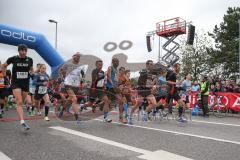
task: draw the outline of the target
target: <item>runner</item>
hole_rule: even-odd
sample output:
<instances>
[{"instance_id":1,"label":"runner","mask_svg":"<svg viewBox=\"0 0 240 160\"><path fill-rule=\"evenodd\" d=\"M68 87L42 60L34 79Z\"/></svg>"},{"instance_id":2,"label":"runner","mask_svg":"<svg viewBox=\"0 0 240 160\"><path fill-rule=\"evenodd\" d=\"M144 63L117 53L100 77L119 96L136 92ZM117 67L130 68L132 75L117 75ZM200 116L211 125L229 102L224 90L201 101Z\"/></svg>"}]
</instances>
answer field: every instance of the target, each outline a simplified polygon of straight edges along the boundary
<instances>
[{"instance_id":1,"label":"runner","mask_svg":"<svg viewBox=\"0 0 240 160\"><path fill-rule=\"evenodd\" d=\"M191 94L192 85L191 78L191 74L187 74L187 76L186 76L184 81L182 82L181 86L183 90L181 96L184 103L184 110L189 109L190 107L189 95Z\"/></svg>"},{"instance_id":2,"label":"runner","mask_svg":"<svg viewBox=\"0 0 240 160\"><path fill-rule=\"evenodd\" d=\"M48 87L49 77L47 73L46 72L46 66L43 64L41 64L39 68L39 73L37 73L34 75L34 79L33 83L36 87L34 98L35 102L37 107L40 107L40 102L43 98L44 102L45 110L45 115L44 119L45 121L49 121L48 115L50 103L49 96L47 90L48 92Z\"/></svg>"},{"instance_id":3,"label":"runner","mask_svg":"<svg viewBox=\"0 0 240 160\"><path fill-rule=\"evenodd\" d=\"M32 58L26 56L27 52L27 46L23 44L22 44L18 46L18 49L19 55L11 57L7 59L6 64L5 62L2 66L6 71L7 66L11 64L13 64L12 71L12 88L14 96L16 100L17 106L17 112L20 119L20 123L23 128L23 129L27 130L31 129L30 128L26 123L24 120L24 115L22 105L23 105L23 101L26 97L28 93L29 89L29 78L30 74L33 74L33 62Z\"/></svg>"},{"instance_id":4,"label":"runner","mask_svg":"<svg viewBox=\"0 0 240 160\"><path fill-rule=\"evenodd\" d=\"M151 96L151 88L153 85L153 78L151 74L150 73L153 68L153 62L152 60L148 60L146 63L146 68L140 71L140 76L138 80L138 96L132 109L131 109L129 121L129 124L133 124L133 115L136 109L138 109L144 101L150 94ZM148 99L154 104L155 104L155 102L153 98ZM146 118L146 113L144 113L145 115Z\"/></svg>"},{"instance_id":5,"label":"runner","mask_svg":"<svg viewBox=\"0 0 240 160\"><path fill-rule=\"evenodd\" d=\"M120 122L123 123L127 123L128 117L128 102L131 102L131 97L130 95L131 91L130 74L130 70L125 70L125 68L124 67L120 67L119 71L118 82L119 87L120 91L121 101L121 106L123 106L123 107L120 113L119 112L120 118ZM123 111L125 111L125 117L123 117Z\"/></svg>"},{"instance_id":6,"label":"runner","mask_svg":"<svg viewBox=\"0 0 240 160\"><path fill-rule=\"evenodd\" d=\"M156 82L156 86L155 84L152 88L152 94L154 95L157 104L155 104L155 102L154 98L150 97L152 99L149 103L152 105L148 105L146 109L146 112L151 112L153 108L154 109L157 108L154 111L154 115L160 108L162 111L164 118L166 115L167 114L163 112L164 110L164 108L165 100L168 94L169 90L169 88L167 84L166 78L167 72L165 68L161 68L159 72L159 76L157 81Z\"/></svg>"},{"instance_id":7,"label":"runner","mask_svg":"<svg viewBox=\"0 0 240 160\"><path fill-rule=\"evenodd\" d=\"M63 83L62 84L62 88L61 86L63 92L62 97L64 96L63 94L67 93L68 97L68 101L71 103L74 114L74 116L76 120L78 125L80 124L80 120L78 114L78 109L77 98L76 96L80 87L81 81L83 81L85 76L85 72L83 68L80 65L80 59L81 55L78 51L77 53L73 55L72 60L66 63L62 66L63 71L61 72L66 72L66 75ZM63 113L63 111L67 108L65 108L66 106L65 105L60 113L60 117ZM63 78L65 76L63 75L59 75Z\"/></svg>"},{"instance_id":8,"label":"runner","mask_svg":"<svg viewBox=\"0 0 240 160\"><path fill-rule=\"evenodd\" d=\"M179 117L178 120L180 122L186 122L186 121L182 116L183 111L184 103L179 95L178 91L176 87L176 85L179 85L180 83L181 82L176 82L177 80L177 74L179 74L180 70L180 65L181 64L177 63L173 65L173 69L172 71L168 71L167 76L166 76L168 84L170 88L170 91L166 99L166 105L167 105L169 109L169 113L172 114L172 104L171 104L173 99L178 102L179 105L178 110Z\"/></svg>"},{"instance_id":9,"label":"runner","mask_svg":"<svg viewBox=\"0 0 240 160\"><path fill-rule=\"evenodd\" d=\"M112 60L112 64L109 68L108 66L107 75L107 82L106 87L108 96L111 101L116 101L117 104L119 108L119 120L121 123L121 115L123 111L123 108L121 100L120 91L118 87L118 69L117 69L119 65L119 60L117 58L113 58ZM108 119L108 112L105 112L104 115L104 119Z\"/></svg>"},{"instance_id":10,"label":"runner","mask_svg":"<svg viewBox=\"0 0 240 160\"><path fill-rule=\"evenodd\" d=\"M7 77L3 71L1 67L0 68L0 117L1 119L4 112L5 99L6 95L5 92L6 94L6 87L8 82ZM1 61L0 63L1 65Z\"/></svg>"},{"instance_id":11,"label":"runner","mask_svg":"<svg viewBox=\"0 0 240 160\"><path fill-rule=\"evenodd\" d=\"M26 98L26 103L28 115L29 116L31 117L35 115L35 110L34 112L35 106L34 98L36 87L34 83L33 84L34 79L34 75L38 73L39 73L39 68L41 64L37 64L37 69L34 74L30 76L29 85L29 92ZM39 109L41 108L37 107L38 111L38 115L42 115L40 114L39 113Z\"/></svg>"},{"instance_id":12,"label":"runner","mask_svg":"<svg viewBox=\"0 0 240 160\"><path fill-rule=\"evenodd\" d=\"M104 118L104 122L111 122L112 120L108 118L109 117L105 114L109 112L110 103L109 99L105 93L105 74L103 70L102 69L103 64L102 60L97 60L95 64L96 64L96 68L92 71L92 83L90 91L89 100L89 102L85 103L83 107L88 107L92 106L93 108L93 112L95 112L96 105L97 106L103 105L103 111L105 116Z\"/></svg>"}]
</instances>

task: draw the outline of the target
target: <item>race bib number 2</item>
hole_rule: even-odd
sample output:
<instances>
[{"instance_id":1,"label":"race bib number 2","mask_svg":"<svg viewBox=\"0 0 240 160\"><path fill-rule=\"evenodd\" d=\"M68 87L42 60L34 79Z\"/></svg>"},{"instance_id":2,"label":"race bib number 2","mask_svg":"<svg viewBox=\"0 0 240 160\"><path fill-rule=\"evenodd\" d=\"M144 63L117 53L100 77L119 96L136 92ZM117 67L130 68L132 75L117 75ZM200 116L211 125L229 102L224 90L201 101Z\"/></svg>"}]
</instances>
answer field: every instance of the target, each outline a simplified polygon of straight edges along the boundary
<instances>
[{"instance_id":1,"label":"race bib number 2","mask_svg":"<svg viewBox=\"0 0 240 160\"><path fill-rule=\"evenodd\" d=\"M28 77L28 72L17 72L17 79L27 79Z\"/></svg>"}]
</instances>

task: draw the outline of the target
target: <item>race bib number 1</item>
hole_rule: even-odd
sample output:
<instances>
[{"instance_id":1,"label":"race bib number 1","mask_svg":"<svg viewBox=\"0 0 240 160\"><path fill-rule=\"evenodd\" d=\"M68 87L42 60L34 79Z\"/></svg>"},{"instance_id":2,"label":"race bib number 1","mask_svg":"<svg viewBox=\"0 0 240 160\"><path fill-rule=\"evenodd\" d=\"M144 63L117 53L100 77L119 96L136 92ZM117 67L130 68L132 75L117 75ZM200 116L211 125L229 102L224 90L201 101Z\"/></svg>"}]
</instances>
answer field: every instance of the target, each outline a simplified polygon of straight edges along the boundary
<instances>
[{"instance_id":1,"label":"race bib number 1","mask_svg":"<svg viewBox=\"0 0 240 160\"><path fill-rule=\"evenodd\" d=\"M17 79L27 79L28 77L28 72L17 72Z\"/></svg>"},{"instance_id":2,"label":"race bib number 1","mask_svg":"<svg viewBox=\"0 0 240 160\"><path fill-rule=\"evenodd\" d=\"M45 86L39 86L38 93L39 94L46 94L47 90L47 87Z\"/></svg>"}]
</instances>

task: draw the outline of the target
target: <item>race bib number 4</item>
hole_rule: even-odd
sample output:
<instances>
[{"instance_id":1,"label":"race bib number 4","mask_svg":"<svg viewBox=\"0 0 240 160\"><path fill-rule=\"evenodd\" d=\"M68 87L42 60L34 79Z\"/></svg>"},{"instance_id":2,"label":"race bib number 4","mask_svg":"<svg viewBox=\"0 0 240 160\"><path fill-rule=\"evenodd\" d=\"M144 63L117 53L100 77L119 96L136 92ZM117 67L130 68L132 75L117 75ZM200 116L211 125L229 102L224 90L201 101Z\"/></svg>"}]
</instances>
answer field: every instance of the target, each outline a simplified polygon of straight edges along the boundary
<instances>
[{"instance_id":1,"label":"race bib number 4","mask_svg":"<svg viewBox=\"0 0 240 160\"><path fill-rule=\"evenodd\" d=\"M28 72L17 72L17 79L27 79L28 77Z\"/></svg>"},{"instance_id":2,"label":"race bib number 4","mask_svg":"<svg viewBox=\"0 0 240 160\"><path fill-rule=\"evenodd\" d=\"M38 93L39 94L46 94L47 90L47 87L45 86L39 86Z\"/></svg>"}]
</instances>

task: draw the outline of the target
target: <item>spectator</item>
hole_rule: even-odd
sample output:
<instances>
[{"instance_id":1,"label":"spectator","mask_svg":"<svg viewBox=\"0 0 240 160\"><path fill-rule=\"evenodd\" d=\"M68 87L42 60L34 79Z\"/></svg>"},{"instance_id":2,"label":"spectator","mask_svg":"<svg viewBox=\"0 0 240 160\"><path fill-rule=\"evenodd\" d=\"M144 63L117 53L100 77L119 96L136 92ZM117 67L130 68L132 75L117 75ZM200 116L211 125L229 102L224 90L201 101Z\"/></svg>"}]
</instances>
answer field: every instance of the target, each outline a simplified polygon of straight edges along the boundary
<instances>
[{"instance_id":1,"label":"spectator","mask_svg":"<svg viewBox=\"0 0 240 160\"><path fill-rule=\"evenodd\" d=\"M200 87L197 81L195 81L192 87L192 92L196 92L200 91Z\"/></svg>"}]
</instances>

